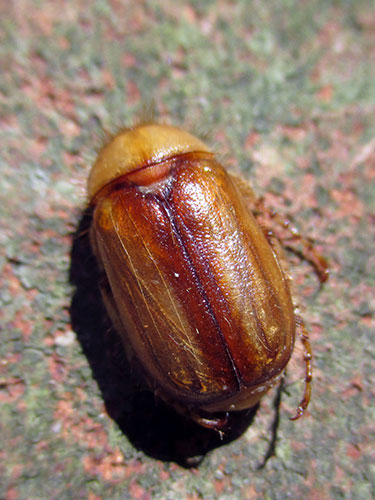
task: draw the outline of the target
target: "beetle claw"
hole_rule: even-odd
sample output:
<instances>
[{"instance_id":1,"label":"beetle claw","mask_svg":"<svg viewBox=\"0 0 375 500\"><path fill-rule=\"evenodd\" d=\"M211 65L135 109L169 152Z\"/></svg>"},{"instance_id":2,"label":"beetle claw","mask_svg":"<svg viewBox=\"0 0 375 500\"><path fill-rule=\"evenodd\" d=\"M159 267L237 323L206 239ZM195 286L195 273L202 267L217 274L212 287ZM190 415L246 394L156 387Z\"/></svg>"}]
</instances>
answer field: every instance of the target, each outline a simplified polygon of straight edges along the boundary
<instances>
[{"instance_id":1,"label":"beetle claw","mask_svg":"<svg viewBox=\"0 0 375 500\"><path fill-rule=\"evenodd\" d=\"M300 418L304 413L305 408L301 407L303 406L298 406L296 410L296 414L294 416L290 417L289 416L290 420L294 421Z\"/></svg>"}]
</instances>

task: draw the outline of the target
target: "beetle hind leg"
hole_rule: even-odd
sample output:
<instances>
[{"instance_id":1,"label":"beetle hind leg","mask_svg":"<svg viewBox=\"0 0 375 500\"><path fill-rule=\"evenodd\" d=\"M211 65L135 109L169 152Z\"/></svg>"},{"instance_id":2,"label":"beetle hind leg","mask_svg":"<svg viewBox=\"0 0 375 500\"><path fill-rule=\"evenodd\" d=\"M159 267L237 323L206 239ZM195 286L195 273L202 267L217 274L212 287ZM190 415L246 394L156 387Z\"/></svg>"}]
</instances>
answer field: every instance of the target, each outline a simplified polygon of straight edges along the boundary
<instances>
[{"instance_id":1,"label":"beetle hind leg","mask_svg":"<svg viewBox=\"0 0 375 500\"><path fill-rule=\"evenodd\" d=\"M219 416L215 417L213 414L208 417L206 417L199 413L195 414L189 414L190 418L200 425L208 429L211 429L219 432L220 436L223 437L223 431L226 429L229 417L229 412L225 412Z\"/></svg>"},{"instance_id":2,"label":"beetle hind leg","mask_svg":"<svg viewBox=\"0 0 375 500\"><path fill-rule=\"evenodd\" d=\"M295 415L289 418L292 420L296 420L300 418L304 413L309 404L311 396L312 367L312 352L310 343L309 339L309 335L304 323L301 317L297 316L296 319L296 324L300 331L301 335L301 340L304 350L305 374L305 384L304 393L302 398L297 407Z\"/></svg>"}]
</instances>

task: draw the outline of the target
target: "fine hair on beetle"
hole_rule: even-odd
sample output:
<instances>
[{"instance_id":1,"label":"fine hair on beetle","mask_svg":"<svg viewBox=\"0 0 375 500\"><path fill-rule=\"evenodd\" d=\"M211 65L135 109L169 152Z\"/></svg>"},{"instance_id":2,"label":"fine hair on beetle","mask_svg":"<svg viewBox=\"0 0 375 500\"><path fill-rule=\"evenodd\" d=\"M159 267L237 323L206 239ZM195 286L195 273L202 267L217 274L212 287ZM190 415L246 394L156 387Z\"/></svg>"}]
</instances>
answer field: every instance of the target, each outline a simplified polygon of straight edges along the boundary
<instances>
[{"instance_id":1,"label":"fine hair on beetle","mask_svg":"<svg viewBox=\"0 0 375 500\"><path fill-rule=\"evenodd\" d=\"M312 264L321 282L328 278L327 263L288 220L269 210L262 198L257 198L249 183L223 166L214 152L204 141L178 127L148 121L129 128L123 128L108 137L99 152L88 178L88 200L93 216L90 232L90 241L99 266L106 275L109 284L102 289L103 300L130 361L141 367L145 381L155 393L178 411L203 426L220 432L226 429L230 413L254 407L272 386L279 382L294 355L296 342L302 344L305 387L293 419L301 417L310 402L312 371L312 353L307 330L292 298L291 282L282 247L284 242L277 238L277 226L288 232L287 246L299 246L299 253ZM275 233L263 225L263 220L272 221Z\"/></svg>"}]
</instances>

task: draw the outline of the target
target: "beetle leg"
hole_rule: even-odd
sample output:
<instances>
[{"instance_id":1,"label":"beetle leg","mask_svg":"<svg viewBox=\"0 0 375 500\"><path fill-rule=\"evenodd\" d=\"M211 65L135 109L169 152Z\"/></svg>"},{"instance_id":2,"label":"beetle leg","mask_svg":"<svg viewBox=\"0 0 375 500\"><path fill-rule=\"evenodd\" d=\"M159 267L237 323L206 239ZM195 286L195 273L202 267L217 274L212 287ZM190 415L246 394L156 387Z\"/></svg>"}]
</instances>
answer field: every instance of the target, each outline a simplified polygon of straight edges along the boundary
<instances>
[{"instance_id":1,"label":"beetle leg","mask_svg":"<svg viewBox=\"0 0 375 500\"><path fill-rule=\"evenodd\" d=\"M211 429L218 431L222 439L223 436L223 431L226 427L229 417L229 413L226 411L222 417L212 418L208 418L203 416L199 414L193 414L189 415L195 422L202 426L206 428Z\"/></svg>"},{"instance_id":2,"label":"beetle leg","mask_svg":"<svg viewBox=\"0 0 375 500\"><path fill-rule=\"evenodd\" d=\"M304 351L305 373L305 384L304 393L302 398L296 410L296 414L292 417L289 418L292 420L297 420L302 416L308 405L310 400L311 394L312 368L312 352L309 340L309 335L304 323L301 317L296 316L296 326L300 329L301 335L301 341L303 345Z\"/></svg>"},{"instance_id":3,"label":"beetle leg","mask_svg":"<svg viewBox=\"0 0 375 500\"><path fill-rule=\"evenodd\" d=\"M263 196L262 198L257 199L254 207L255 215L265 215L276 222L279 226L288 231L288 237L282 237L278 234L278 238L283 241L284 245L292 251L300 256L312 265L321 283L323 283L329 278L329 272L327 260L315 250L312 241L302 236L298 229L292 225L292 221L289 219L280 215L275 211L266 206ZM298 251L292 243L298 243L302 246L302 250Z\"/></svg>"},{"instance_id":4,"label":"beetle leg","mask_svg":"<svg viewBox=\"0 0 375 500\"><path fill-rule=\"evenodd\" d=\"M280 215L274 210L267 206L263 197L256 197L253 190L246 181L232 173L231 178L241 193L247 207L257 219L263 229L265 225L258 217L262 220L262 216L275 221L279 226L288 231L288 237L283 237L277 233L277 238L289 249L310 263L313 267L321 283L325 282L329 276L328 264L326 259L317 252L314 247L312 241L302 236L298 229L292 225L292 221L287 218ZM301 252L295 246L296 243L302 246ZM267 230L264 230L266 237L270 241Z\"/></svg>"},{"instance_id":5,"label":"beetle leg","mask_svg":"<svg viewBox=\"0 0 375 500\"><path fill-rule=\"evenodd\" d=\"M192 420L198 424L208 429L217 431L222 439L224 435L223 431L226 430L229 419L229 413L227 412L216 413L217 416L209 413L205 415L203 411L190 409L185 406L174 401L168 401L167 399L163 398L162 394L157 394L159 393L158 388L154 388L154 394L160 397L166 402L173 406L177 412Z\"/></svg>"}]
</instances>

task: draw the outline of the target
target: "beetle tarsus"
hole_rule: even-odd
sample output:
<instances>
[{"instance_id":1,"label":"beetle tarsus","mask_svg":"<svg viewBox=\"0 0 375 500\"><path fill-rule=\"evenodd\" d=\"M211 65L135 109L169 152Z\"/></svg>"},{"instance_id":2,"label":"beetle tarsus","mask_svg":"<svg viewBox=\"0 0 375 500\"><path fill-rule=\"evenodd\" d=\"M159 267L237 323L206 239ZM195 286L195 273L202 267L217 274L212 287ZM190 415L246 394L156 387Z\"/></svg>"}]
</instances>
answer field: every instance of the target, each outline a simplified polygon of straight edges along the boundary
<instances>
[{"instance_id":1,"label":"beetle tarsus","mask_svg":"<svg viewBox=\"0 0 375 500\"><path fill-rule=\"evenodd\" d=\"M296 414L292 417L290 417L290 420L294 421L300 418L304 413L305 408L301 407L303 406L298 406L296 410Z\"/></svg>"}]
</instances>

